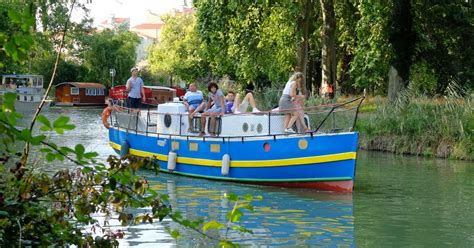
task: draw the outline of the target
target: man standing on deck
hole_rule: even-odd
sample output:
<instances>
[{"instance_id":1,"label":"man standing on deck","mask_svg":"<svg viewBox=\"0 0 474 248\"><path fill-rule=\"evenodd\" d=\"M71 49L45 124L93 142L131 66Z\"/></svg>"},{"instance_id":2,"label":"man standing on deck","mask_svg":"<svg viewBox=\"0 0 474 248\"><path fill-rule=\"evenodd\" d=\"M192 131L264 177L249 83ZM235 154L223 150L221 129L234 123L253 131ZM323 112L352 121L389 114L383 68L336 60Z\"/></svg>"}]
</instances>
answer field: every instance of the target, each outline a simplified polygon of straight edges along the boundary
<instances>
[{"instance_id":1,"label":"man standing on deck","mask_svg":"<svg viewBox=\"0 0 474 248\"><path fill-rule=\"evenodd\" d=\"M132 76L127 80L126 86L126 90L128 93L127 104L128 102L128 107L132 109L139 109L141 104L140 100L142 99L144 103L146 100L146 98L143 86L143 81L139 76L138 78L138 73L139 71L137 67L135 67L131 69Z\"/></svg>"}]
</instances>

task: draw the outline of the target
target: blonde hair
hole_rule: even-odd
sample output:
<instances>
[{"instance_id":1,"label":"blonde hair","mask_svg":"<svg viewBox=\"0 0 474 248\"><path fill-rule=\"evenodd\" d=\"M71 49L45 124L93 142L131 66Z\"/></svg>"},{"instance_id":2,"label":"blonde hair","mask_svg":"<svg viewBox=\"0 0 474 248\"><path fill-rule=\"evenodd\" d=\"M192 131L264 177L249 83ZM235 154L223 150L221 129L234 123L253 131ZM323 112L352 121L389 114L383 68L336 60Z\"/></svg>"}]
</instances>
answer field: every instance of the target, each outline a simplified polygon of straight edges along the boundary
<instances>
[{"instance_id":1,"label":"blonde hair","mask_svg":"<svg viewBox=\"0 0 474 248\"><path fill-rule=\"evenodd\" d=\"M290 81L296 81L296 79L300 79L298 78L304 79L304 74L301 72L296 72L290 77Z\"/></svg>"}]
</instances>

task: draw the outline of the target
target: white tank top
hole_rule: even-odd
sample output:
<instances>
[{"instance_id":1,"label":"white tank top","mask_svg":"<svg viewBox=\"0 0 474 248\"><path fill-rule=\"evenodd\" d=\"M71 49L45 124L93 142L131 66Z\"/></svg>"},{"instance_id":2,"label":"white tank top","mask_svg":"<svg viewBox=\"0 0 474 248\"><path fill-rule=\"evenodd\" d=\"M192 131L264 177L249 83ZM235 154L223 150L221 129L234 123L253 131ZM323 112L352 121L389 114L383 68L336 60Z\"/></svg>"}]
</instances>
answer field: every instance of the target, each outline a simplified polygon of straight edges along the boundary
<instances>
[{"instance_id":1,"label":"white tank top","mask_svg":"<svg viewBox=\"0 0 474 248\"><path fill-rule=\"evenodd\" d=\"M291 89L292 87L295 83L295 81L288 81L285 86L284 90L283 90L282 94L287 95L291 95Z\"/></svg>"}]
</instances>

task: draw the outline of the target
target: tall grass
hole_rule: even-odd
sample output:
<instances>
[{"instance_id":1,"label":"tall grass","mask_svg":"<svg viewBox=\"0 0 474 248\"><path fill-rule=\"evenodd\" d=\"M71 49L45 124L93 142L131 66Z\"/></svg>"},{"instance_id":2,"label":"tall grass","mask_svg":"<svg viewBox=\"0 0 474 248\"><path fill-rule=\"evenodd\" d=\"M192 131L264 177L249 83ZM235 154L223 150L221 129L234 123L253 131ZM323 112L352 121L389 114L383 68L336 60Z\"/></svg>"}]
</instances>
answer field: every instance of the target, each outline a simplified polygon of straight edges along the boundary
<instances>
[{"instance_id":1,"label":"tall grass","mask_svg":"<svg viewBox=\"0 0 474 248\"><path fill-rule=\"evenodd\" d=\"M362 146L371 149L385 150L400 153L420 154L443 157L474 160L474 112L473 96L462 97L454 92L458 91L448 92L448 96L435 99L417 95L408 90L400 94L397 100L393 102L379 101L377 110L372 114L363 115L358 124L357 129L362 133Z\"/></svg>"}]
</instances>

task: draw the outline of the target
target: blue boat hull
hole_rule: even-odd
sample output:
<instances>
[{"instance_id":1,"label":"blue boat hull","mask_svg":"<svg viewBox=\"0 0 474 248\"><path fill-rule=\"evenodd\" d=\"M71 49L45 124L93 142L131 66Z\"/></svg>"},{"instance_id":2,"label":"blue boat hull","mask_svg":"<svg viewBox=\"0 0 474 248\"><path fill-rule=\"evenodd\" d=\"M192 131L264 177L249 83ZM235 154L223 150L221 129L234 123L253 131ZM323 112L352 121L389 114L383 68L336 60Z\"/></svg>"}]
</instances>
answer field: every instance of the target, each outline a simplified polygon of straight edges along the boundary
<instances>
[{"instance_id":1,"label":"blue boat hull","mask_svg":"<svg viewBox=\"0 0 474 248\"><path fill-rule=\"evenodd\" d=\"M220 138L160 135L151 135L143 133L137 133L110 127L109 132L110 144L116 151L120 151L121 145L128 141L130 148L129 153L136 156L154 158L162 171L189 176L246 183L290 187L307 187L333 191L352 192L355 177L356 159L358 136L357 132L317 135L300 135L233 138ZM168 156L172 150L176 155L176 164L172 171L168 170ZM222 166L225 154L230 158L230 166L227 174L223 173Z\"/></svg>"}]
</instances>

